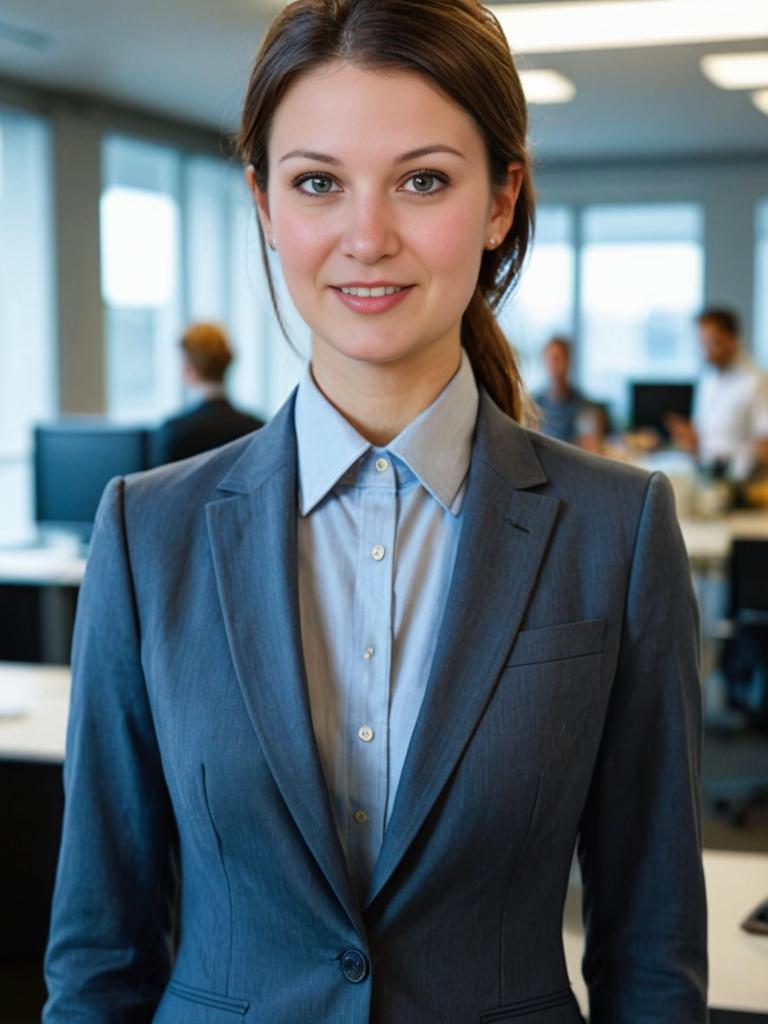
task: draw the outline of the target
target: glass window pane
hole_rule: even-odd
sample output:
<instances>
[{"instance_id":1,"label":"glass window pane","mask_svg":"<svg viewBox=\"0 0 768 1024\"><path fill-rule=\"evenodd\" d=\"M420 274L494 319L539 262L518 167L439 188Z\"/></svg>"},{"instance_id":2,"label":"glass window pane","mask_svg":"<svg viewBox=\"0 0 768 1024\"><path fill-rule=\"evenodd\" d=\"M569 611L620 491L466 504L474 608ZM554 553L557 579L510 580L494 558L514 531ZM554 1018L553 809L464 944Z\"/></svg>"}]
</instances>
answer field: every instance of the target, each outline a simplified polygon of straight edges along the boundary
<instances>
[{"instance_id":1,"label":"glass window pane","mask_svg":"<svg viewBox=\"0 0 768 1024\"><path fill-rule=\"evenodd\" d=\"M179 153L169 148L112 135L104 144L104 189L101 202L102 250L102 289L107 310L108 404L110 414L121 419L157 420L183 406L184 398L178 343L184 327L193 320L219 322L230 335L236 357L226 382L233 403L262 416L272 415L297 381L302 364L281 336L272 308L259 252L255 210L240 167L219 159ZM306 329L296 317L289 300L283 296L284 315L298 344L305 344ZM278 260L273 260L276 288L283 292Z\"/></svg>"},{"instance_id":2,"label":"glass window pane","mask_svg":"<svg viewBox=\"0 0 768 1024\"><path fill-rule=\"evenodd\" d=\"M698 207L686 203L633 206L607 206L585 210L583 217L584 244L581 253L581 337L579 375L584 390L594 399L610 402L618 421L626 420L630 380L692 380L698 375L699 363L693 319L702 304L703 278L702 215Z\"/></svg>"},{"instance_id":3,"label":"glass window pane","mask_svg":"<svg viewBox=\"0 0 768 1024\"><path fill-rule=\"evenodd\" d=\"M184 165L186 206L185 225L189 320L213 320L223 325L230 335L236 357L227 378L227 388L233 403L265 418L275 412L298 379L301 365L282 336L272 309L258 242L255 208L240 166L205 157L191 157ZM272 264L276 287L281 288L279 261L273 258ZM300 323L295 331L297 342L307 333ZM288 301L285 308L287 318L292 316L292 309Z\"/></svg>"},{"instance_id":4,"label":"glass window pane","mask_svg":"<svg viewBox=\"0 0 768 1024\"><path fill-rule=\"evenodd\" d=\"M573 216L571 211L563 207L542 206L538 209L536 234L529 259L523 272L519 287L500 312L499 323L516 350L522 371L529 387L535 391L544 384L541 352L548 339L555 334L572 335L574 324L574 284L575 254L573 240Z\"/></svg>"},{"instance_id":5,"label":"glass window pane","mask_svg":"<svg viewBox=\"0 0 768 1024\"><path fill-rule=\"evenodd\" d=\"M31 426L36 420L48 418L55 408L53 341L54 309L53 276L52 198L49 171L51 164L51 143L49 125L42 119L0 110L0 496L0 535L14 535L29 531L33 516L31 478Z\"/></svg>"},{"instance_id":6,"label":"glass window pane","mask_svg":"<svg viewBox=\"0 0 768 1024\"><path fill-rule=\"evenodd\" d=\"M176 347L182 319L180 166L181 156L169 148L118 136L106 137L103 150L103 191L101 199L102 291L106 309L107 379L107 410L118 419L150 419L176 408L181 398L181 385Z\"/></svg>"}]
</instances>

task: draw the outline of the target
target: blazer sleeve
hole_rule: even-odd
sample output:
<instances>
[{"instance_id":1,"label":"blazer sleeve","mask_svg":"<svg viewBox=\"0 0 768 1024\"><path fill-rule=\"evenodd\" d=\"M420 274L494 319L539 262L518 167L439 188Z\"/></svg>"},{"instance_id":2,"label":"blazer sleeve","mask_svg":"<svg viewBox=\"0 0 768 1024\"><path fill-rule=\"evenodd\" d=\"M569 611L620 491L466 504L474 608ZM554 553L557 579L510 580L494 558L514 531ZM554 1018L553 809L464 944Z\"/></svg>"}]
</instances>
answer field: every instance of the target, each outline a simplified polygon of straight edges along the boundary
<instances>
[{"instance_id":1,"label":"blazer sleeve","mask_svg":"<svg viewBox=\"0 0 768 1024\"><path fill-rule=\"evenodd\" d=\"M136 1024L150 1022L170 971L177 878L176 834L140 661L138 614L132 585L124 521L124 481L118 477L109 483L101 500L85 577L80 591L73 644L71 702L64 769L65 811L45 968L49 997L43 1013L44 1024Z\"/></svg>"},{"instance_id":2,"label":"blazer sleeve","mask_svg":"<svg viewBox=\"0 0 768 1024\"><path fill-rule=\"evenodd\" d=\"M701 859L700 762L702 716L699 674L698 612L669 480L659 473L650 476L635 539L617 667L599 753L581 823L578 851L583 881L583 910L586 940L582 969L589 992L591 1024L700 1024L707 1021L707 929L705 889Z\"/></svg>"}]
</instances>

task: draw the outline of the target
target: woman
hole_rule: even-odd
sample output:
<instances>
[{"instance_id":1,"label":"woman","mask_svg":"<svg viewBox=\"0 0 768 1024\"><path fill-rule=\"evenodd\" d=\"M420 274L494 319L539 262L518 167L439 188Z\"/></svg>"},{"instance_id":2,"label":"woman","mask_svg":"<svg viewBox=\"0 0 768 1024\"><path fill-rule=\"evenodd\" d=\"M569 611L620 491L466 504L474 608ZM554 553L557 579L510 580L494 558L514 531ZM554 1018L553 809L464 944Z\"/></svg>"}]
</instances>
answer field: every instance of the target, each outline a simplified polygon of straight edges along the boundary
<instances>
[{"instance_id":1,"label":"woman","mask_svg":"<svg viewBox=\"0 0 768 1024\"><path fill-rule=\"evenodd\" d=\"M569 985L561 941L562 909L575 844L583 871L587 934L585 965L593 1024L705 1021L706 956L697 787L700 716L693 596L667 480L596 459L525 430L521 379L490 311L516 279L525 255L533 212L524 100L508 47L494 17L470 0L301 0L279 14L257 58L246 97L240 143L265 242L276 250L293 301L312 330L311 369L281 411L257 435L165 469L111 483L103 499L78 616L66 781L67 807L49 951L47 1021L311 1024L456 1024L505 1021L558 1024L583 1020ZM180 905L175 959L171 944L177 893Z\"/></svg>"}]
</instances>

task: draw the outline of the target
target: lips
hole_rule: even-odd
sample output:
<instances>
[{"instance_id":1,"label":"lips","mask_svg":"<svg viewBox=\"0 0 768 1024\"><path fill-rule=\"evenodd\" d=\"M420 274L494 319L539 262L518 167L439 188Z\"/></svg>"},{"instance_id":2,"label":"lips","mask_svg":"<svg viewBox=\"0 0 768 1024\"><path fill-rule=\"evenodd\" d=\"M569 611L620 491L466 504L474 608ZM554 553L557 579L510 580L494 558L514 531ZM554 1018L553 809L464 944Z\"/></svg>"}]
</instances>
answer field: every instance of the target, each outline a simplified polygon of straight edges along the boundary
<instances>
[{"instance_id":1,"label":"lips","mask_svg":"<svg viewBox=\"0 0 768 1024\"><path fill-rule=\"evenodd\" d=\"M403 290L405 286L400 286L389 285L385 286L370 287L350 286L340 286L340 290L345 294L368 298L375 298L396 293Z\"/></svg>"},{"instance_id":2,"label":"lips","mask_svg":"<svg viewBox=\"0 0 768 1024\"><path fill-rule=\"evenodd\" d=\"M409 295L414 285L404 285L389 281L375 281L373 282L349 282L342 285L332 286L331 290L336 294L344 306L356 313L371 314L384 313L398 305Z\"/></svg>"}]
</instances>

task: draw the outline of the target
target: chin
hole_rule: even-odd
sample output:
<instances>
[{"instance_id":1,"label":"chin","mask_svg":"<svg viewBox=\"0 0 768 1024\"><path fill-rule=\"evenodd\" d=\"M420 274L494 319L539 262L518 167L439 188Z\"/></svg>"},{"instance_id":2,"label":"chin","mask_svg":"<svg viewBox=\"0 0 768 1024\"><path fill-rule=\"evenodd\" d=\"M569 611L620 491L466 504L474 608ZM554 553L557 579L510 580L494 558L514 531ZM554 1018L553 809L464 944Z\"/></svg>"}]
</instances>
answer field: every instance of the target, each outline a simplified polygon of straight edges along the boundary
<instances>
[{"instance_id":1,"label":"chin","mask_svg":"<svg viewBox=\"0 0 768 1024\"><path fill-rule=\"evenodd\" d=\"M365 362L385 364L407 359L429 347L430 340L415 336L409 331L407 335L401 330L374 330L369 329L356 332L345 332L338 338L317 331L315 336L319 338L322 345L349 359Z\"/></svg>"}]
</instances>

